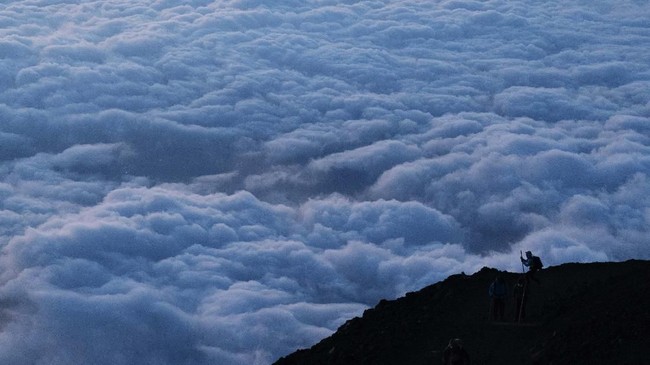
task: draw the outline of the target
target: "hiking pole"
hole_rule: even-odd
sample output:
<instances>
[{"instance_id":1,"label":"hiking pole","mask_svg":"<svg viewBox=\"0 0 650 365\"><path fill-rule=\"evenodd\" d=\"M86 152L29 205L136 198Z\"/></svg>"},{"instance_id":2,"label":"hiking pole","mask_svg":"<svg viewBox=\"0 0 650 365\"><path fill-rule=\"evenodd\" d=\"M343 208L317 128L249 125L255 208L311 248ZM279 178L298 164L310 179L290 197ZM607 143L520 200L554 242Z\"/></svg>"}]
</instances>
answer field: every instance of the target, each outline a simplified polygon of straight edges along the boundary
<instances>
[{"instance_id":1,"label":"hiking pole","mask_svg":"<svg viewBox=\"0 0 650 365\"><path fill-rule=\"evenodd\" d=\"M521 260L523 257L521 249L520 251L520 259L522 267L522 273L525 273L525 270L523 261Z\"/></svg>"},{"instance_id":2,"label":"hiking pole","mask_svg":"<svg viewBox=\"0 0 650 365\"><path fill-rule=\"evenodd\" d=\"M517 322L520 323L521 323L522 313L524 308L524 304L526 299L527 283L527 281L524 281L524 286L522 294L520 306L518 315L518 319Z\"/></svg>"}]
</instances>

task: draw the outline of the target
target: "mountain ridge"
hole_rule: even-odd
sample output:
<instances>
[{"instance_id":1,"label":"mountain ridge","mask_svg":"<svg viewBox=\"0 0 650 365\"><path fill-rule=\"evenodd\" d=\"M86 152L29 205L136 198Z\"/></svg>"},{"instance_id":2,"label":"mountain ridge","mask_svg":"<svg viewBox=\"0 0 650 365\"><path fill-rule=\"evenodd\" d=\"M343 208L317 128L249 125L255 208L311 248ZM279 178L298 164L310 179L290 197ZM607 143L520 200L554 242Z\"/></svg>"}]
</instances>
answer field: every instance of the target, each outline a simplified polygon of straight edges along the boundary
<instances>
[{"instance_id":1,"label":"mountain ridge","mask_svg":"<svg viewBox=\"0 0 650 365\"><path fill-rule=\"evenodd\" d=\"M506 309L506 322L494 322L489 317L489 298L487 294L490 283L499 275L505 279L511 295L513 285L522 274L509 272L485 267L472 275L458 274L394 300L381 300L376 306L365 311L362 316L348 320L333 334L308 349L302 349L277 360L273 365L358 364L388 365L397 364L440 364L443 350L450 338L462 338L474 364L646 364L650 362L650 261L629 260L624 262L568 263L543 269L537 276L542 284L529 283L527 317L521 324L514 321L514 304L510 295Z\"/></svg>"}]
</instances>

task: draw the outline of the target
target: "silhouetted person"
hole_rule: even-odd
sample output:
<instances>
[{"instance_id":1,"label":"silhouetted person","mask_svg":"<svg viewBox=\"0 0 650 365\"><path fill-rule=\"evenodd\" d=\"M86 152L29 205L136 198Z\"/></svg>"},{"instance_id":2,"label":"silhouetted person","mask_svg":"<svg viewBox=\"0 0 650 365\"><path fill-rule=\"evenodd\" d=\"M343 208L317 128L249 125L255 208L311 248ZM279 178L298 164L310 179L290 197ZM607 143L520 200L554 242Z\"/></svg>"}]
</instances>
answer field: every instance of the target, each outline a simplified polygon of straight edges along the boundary
<instances>
[{"instance_id":1,"label":"silhouetted person","mask_svg":"<svg viewBox=\"0 0 650 365\"><path fill-rule=\"evenodd\" d=\"M532 251L526 251L526 259L520 257L522 263L529 268L528 272L526 274L526 278L528 282L531 279L537 283L540 284L539 280L535 276L536 272L542 269L543 265L540 258L536 256L532 255Z\"/></svg>"},{"instance_id":2,"label":"silhouetted person","mask_svg":"<svg viewBox=\"0 0 650 365\"><path fill-rule=\"evenodd\" d=\"M506 284L502 277L499 274L491 284L489 288L489 295L491 299L492 318L495 320L504 321L505 304L508 292Z\"/></svg>"},{"instance_id":3,"label":"silhouetted person","mask_svg":"<svg viewBox=\"0 0 650 365\"><path fill-rule=\"evenodd\" d=\"M526 282L524 277L520 277L515 285L513 289L514 305L515 309L514 320L518 322L525 319L526 313L526 306L528 299L527 287Z\"/></svg>"},{"instance_id":4,"label":"silhouetted person","mask_svg":"<svg viewBox=\"0 0 650 365\"><path fill-rule=\"evenodd\" d=\"M456 338L450 340L448 345L443 352L443 365L470 365L470 358L467 352L464 348L461 340Z\"/></svg>"}]
</instances>

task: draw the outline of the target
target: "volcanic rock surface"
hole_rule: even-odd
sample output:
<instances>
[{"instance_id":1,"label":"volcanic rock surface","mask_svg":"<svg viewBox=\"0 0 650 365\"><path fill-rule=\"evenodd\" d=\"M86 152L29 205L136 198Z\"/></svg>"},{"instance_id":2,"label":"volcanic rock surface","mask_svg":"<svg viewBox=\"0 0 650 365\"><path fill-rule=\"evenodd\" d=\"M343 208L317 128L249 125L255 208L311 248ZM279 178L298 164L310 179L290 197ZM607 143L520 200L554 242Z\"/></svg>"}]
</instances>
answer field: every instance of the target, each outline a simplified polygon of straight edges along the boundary
<instances>
[{"instance_id":1,"label":"volcanic rock surface","mask_svg":"<svg viewBox=\"0 0 650 365\"><path fill-rule=\"evenodd\" d=\"M359 364L386 365L390 364L401 365L441 364L442 351L451 338L462 338L474 365L506 364L650 364L650 261L631 260L624 262L592 263L586 264L570 263L543 269L538 275L540 284L531 281L528 285L527 317L520 323L514 320L514 301L510 296L506 306L506 321L499 322L489 319L488 287L497 275L502 275L508 284L510 292L521 274L485 268L472 275L459 274L395 300L382 300L373 308L346 322L332 335L308 349L299 350L278 360L274 365Z\"/></svg>"}]
</instances>

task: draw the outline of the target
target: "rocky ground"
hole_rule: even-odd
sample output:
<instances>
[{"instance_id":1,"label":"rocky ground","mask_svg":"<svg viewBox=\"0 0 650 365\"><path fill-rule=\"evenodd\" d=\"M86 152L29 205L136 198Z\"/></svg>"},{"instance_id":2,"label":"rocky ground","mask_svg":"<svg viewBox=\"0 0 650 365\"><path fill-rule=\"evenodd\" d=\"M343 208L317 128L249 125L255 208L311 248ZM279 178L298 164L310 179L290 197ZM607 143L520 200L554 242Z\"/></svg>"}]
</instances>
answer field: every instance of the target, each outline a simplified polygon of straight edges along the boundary
<instances>
[{"instance_id":1,"label":"rocky ground","mask_svg":"<svg viewBox=\"0 0 650 365\"><path fill-rule=\"evenodd\" d=\"M567 264L546 268L539 273L540 284L529 283L528 316L522 324L515 321L513 300L508 301L506 309L507 321L496 322L488 318L489 311L488 286L497 275L502 274L511 289L521 274L485 268L470 276L459 274L393 301L383 300L375 307L364 312L363 316L349 320L332 335L309 349L300 350L278 360L274 365L357 364L397 364L402 365L441 364L442 351L451 337L462 338L474 365L503 364L650 364L650 262L634 260L618 263Z\"/></svg>"}]
</instances>

